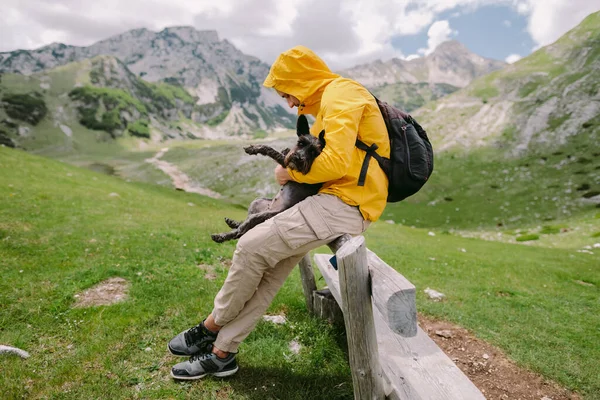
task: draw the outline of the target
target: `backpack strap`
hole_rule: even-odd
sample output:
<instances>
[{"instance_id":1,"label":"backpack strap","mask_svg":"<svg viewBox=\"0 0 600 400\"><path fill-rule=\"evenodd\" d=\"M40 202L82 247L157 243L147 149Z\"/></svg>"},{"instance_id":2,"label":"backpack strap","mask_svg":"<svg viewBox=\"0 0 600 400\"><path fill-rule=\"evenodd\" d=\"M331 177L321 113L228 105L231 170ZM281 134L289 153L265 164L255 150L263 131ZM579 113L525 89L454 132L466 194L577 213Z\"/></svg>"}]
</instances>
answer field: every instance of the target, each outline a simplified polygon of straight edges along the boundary
<instances>
[{"instance_id":1,"label":"backpack strap","mask_svg":"<svg viewBox=\"0 0 600 400\"><path fill-rule=\"evenodd\" d=\"M358 186L364 186L369 163L372 156L377 160L380 165L383 165L384 161L383 157L376 153L377 148L378 150L378 145L374 143L370 146L361 141L357 139L355 143L356 147L366 152L366 155L362 165L360 175L359 174Z\"/></svg>"}]
</instances>

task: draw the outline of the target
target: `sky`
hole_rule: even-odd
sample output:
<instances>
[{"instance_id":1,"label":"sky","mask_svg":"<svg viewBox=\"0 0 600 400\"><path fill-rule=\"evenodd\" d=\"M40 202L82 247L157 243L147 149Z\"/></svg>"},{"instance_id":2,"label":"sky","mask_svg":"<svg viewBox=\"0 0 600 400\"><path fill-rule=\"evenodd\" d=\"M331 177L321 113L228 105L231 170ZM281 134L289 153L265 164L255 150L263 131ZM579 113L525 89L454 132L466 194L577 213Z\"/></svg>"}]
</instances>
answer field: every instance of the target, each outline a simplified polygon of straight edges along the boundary
<instances>
[{"instance_id":1,"label":"sky","mask_svg":"<svg viewBox=\"0 0 600 400\"><path fill-rule=\"evenodd\" d=\"M168 26L193 26L200 30L216 30L220 38L229 40L244 53L255 56L267 63L272 63L280 52L299 44L310 47L334 69L345 68L379 59L384 61L394 57L410 59L430 54L441 42L453 39L460 41L471 51L484 57L513 62L554 41L581 22L590 13L600 10L600 0L300 0L107 0L91 2L87 0L2 0L0 19L0 52L21 49L35 49L54 42L85 46L132 29L144 27L158 32Z\"/></svg>"}]
</instances>

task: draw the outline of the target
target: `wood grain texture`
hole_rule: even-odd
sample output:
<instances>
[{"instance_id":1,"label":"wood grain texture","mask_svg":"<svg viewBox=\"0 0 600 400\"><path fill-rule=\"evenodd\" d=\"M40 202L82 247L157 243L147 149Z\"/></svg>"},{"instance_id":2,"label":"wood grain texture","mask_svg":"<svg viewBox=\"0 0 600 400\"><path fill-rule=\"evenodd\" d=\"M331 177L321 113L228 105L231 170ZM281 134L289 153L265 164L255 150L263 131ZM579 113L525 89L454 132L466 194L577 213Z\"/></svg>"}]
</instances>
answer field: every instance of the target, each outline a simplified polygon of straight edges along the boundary
<instances>
[{"instance_id":1,"label":"wood grain texture","mask_svg":"<svg viewBox=\"0 0 600 400\"><path fill-rule=\"evenodd\" d=\"M416 289L414 285L403 276L388 265L375 254L371 251L367 250L369 268L372 284L372 292L373 302L375 306L381 313L391 330L405 337L414 337L417 333Z\"/></svg>"},{"instance_id":2,"label":"wood grain texture","mask_svg":"<svg viewBox=\"0 0 600 400\"><path fill-rule=\"evenodd\" d=\"M310 314L314 314L313 292L317 289L314 275L310 258L310 254L306 254L299 263L299 267L303 289L304 294L307 308Z\"/></svg>"},{"instance_id":3,"label":"wood grain texture","mask_svg":"<svg viewBox=\"0 0 600 400\"><path fill-rule=\"evenodd\" d=\"M423 330L417 327L417 334L413 337L405 337L394 331L387 325L387 320L377 307L373 307L373 315L378 343L379 361L387 384L384 392L389 399L416 400L484 400L485 398L479 390L429 337ZM316 254L315 261L336 301L341 302L342 298L338 274L333 268L329 262L330 255Z\"/></svg>"},{"instance_id":4,"label":"wood grain texture","mask_svg":"<svg viewBox=\"0 0 600 400\"><path fill-rule=\"evenodd\" d=\"M378 359L377 339L373 317L373 312L370 291L371 293L367 256L364 237L358 236L347 241L336 253L339 273L339 290L341 294L349 353L349 361L353 379L354 395L355 400L372 399L384 399L383 378Z\"/></svg>"}]
</instances>

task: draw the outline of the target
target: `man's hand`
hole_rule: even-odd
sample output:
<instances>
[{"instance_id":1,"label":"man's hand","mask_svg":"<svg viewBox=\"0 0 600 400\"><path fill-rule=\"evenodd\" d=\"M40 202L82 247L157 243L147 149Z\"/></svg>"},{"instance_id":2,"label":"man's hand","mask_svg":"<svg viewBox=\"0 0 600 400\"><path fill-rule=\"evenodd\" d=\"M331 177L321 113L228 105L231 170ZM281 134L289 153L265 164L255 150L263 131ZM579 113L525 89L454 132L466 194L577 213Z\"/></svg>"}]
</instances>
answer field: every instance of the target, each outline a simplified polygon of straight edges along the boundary
<instances>
[{"instance_id":1,"label":"man's hand","mask_svg":"<svg viewBox=\"0 0 600 400\"><path fill-rule=\"evenodd\" d=\"M292 179L287 170L287 169L278 164L275 169L274 174L275 172L275 178L279 185L283 185L282 186Z\"/></svg>"}]
</instances>

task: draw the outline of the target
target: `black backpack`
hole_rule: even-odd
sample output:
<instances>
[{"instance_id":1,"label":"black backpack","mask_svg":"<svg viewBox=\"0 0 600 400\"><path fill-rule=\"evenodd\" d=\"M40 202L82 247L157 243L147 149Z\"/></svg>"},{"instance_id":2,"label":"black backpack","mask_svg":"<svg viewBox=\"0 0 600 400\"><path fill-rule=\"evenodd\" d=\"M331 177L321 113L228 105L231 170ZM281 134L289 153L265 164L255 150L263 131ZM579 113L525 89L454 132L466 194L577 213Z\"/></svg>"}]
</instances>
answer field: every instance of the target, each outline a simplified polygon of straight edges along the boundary
<instances>
[{"instance_id":1,"label":"black backpack","mask_svg":"<svg viewBox=\"0 0 600 400\"><path fill-rule=\"evenodd\" d=\"M386 202L398 202L418 192L431 176L433 169L433 149L425 131L410 115L378 99L374 96L385 122L390 142L390 159L382 157L375 152L379 148L375 143L369 146L357 139L355 144L359 149L364 150L367 154L363 163L357 186L364 186L370 158L374 157L386 174L389 180L388 197Z\"/></svg>"}]
</instances>

